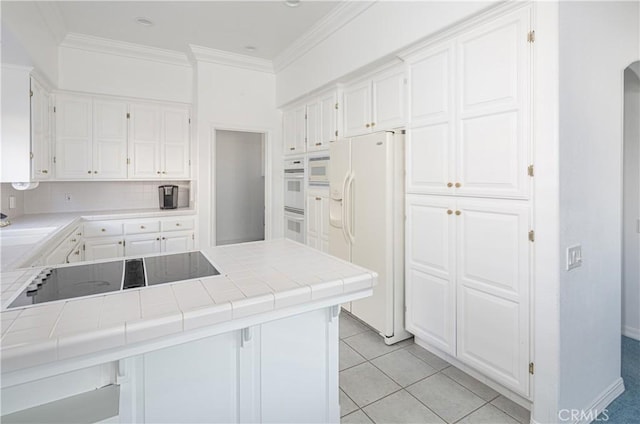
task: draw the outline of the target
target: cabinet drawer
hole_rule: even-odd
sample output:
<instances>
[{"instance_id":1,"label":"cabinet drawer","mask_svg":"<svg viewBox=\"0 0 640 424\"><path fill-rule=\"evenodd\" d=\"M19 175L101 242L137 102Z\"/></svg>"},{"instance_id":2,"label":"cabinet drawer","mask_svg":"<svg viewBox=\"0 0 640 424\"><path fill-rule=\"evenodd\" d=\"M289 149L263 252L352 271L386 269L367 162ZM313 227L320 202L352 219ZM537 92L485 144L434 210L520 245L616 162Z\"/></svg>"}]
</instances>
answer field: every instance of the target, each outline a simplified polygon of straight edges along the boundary
<instances>
[{"instance_id":1,"label":"cabinet drawer","mask_svg":"<svg viewBox=\"0 0 640 424\"><path fill-rule=\"evenodd\" d=\"M89 222L84 225L84 229L85 237L113 236L123 234L123 226L121 222L103 221L96 222Z\"/></svg>"},{"instance_id":2,"label":"cabinet drawer","mask_svg":"<svg viewBox=\"0 0 640 424\"><path fill-rule=\"evenodd\" d=\"M160 231L160 221L138 221L134 222L124 222L124 230L126 234L140 234L155 233Z\"/></svg>"},{"instance_id":3,"label":"cabinet drawer","mask_svg":"<svg viewBox=\"0 0 640 424\"><path fill-rule=\"evenodd\" d=\"M190 230L194 228L194 218L186 218L184 219L179 219L162 221L161 226L162 231L175 231Z\"/></svg>"}]
</instances>

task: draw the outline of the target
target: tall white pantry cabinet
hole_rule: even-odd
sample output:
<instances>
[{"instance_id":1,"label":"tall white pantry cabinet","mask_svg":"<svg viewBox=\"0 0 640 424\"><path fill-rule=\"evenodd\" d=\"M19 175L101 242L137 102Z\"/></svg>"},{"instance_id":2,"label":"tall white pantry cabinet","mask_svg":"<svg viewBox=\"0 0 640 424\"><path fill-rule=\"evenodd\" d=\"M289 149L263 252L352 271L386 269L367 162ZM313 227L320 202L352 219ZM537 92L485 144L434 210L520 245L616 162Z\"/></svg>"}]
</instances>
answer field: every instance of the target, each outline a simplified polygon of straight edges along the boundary
<instances>
[{"instance_id":1,"label":"tall white pantry cabinet","mask_svg":"<svg viewBox=\"0 0 640 424\"><path fill-rule=\"evenodd\" d=\"M525 398L529 398L531 369L530 322L531 243L533 239L530 189L533 172L531 161L531 68L532 46L531 9L528 5L476 25L411 52L405 57L409 82L409 124L407 129L406 230L406 328L415 335L417 342L458 361Z\"/></svg>"}]
</instances>

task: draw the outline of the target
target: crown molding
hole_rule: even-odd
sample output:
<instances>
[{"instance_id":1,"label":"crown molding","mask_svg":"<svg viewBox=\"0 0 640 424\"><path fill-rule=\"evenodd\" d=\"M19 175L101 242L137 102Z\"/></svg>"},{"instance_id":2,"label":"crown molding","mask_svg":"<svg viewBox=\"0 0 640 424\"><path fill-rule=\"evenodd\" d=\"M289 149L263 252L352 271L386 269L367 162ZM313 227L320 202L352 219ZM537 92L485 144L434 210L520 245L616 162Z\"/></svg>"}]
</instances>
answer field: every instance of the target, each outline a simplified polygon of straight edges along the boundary
<instances>
[{"instance_id":1,"label":"crown molding","mask_svg":"<svg viewBox=\"0 0 640 424\"><path fill-rule=\"evenodd\" d=\"M133 43L119 41L98 37L75 33L68 33L60 45L60 47L64 47L109 54L164 63L173 65L189 67L191 66L186 55L180 52L141 45Z\"/></svg>"},{"instance_id":2,"label":"crown molding","mask_svg":"<svg viewBox=\"0 0 640 424\"><path fill-rule=\"evenodd\" d=\"M213 49L201 46L190 44L189 46L194 60L197 61L212 63L257 71L269 73L274 73L273 63L269 60L255 57L221 50Z\"/></svg>"},{"instance_id":3,"label":"crown molding","mask_svg":"<svg viewBox=\"0 0 640 424\"><path fill-rule=\"evenodd\" d=\"M39 1L34 3L36 6L47 27L55 40L56 44L60 44L67 33L66 25L64 19L56 2L47 2Z\"/></svg>"},{"instance_id":4,"label":"crown molding","mask_svg":"<svg viewBox=\"0 0 640 424\"><path fill-rule=\"evenodd\" d=\"M342 2L332 10L327 15L317 22L306 32L293 43L278 55L273 61L275 71L278 72L284 69L300 57L368 9L378 0L373 1L346 1Z\"/></svg>"}]
</instances>

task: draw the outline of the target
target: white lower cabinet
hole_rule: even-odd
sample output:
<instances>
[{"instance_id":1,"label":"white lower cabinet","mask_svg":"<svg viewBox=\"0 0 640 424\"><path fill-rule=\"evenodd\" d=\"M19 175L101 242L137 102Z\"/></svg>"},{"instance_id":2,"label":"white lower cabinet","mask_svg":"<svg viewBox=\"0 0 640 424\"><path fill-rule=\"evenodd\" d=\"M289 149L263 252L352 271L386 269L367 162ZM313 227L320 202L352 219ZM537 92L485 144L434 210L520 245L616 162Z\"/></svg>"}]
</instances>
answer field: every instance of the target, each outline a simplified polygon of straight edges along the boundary
<instances>
[{"instance_id":1,"label":"white lower cabinet","mask_svg":"<svg viewBox=\"0 0 640 424\"><path fill-rule=\"evenodd\" d=\"M122 236L115 237L105 237L89 238L85 240L85 260L89 261L94 260L113 258L122 257L124 254L124 240Z\"/></svg>"},{"instance_id":2,"label":"white lower cabinet","mask_svg":"<svg viewBox=\"0 0 640 424\"><path fill-rule=\"evenodd\" d=\"M329 236L328 232L329 222L329 195L328 190L310 190L307 196L307 221L306 244L318 250L328 253L328 240Z\"/></svg>"},{"instance_id":3,"label":"white lower cabinet","mask_svg":"<svg viewBox=\"0 0 640 424\"><path fill-rule=\"evenodd\" d=\"M406 273L406 328L419 339L435 348L458 359L506 387L525 396L529 394L530 250L530 209L527 202L512 200L488 200L435 196L407 195Z\"/></svg>"},{"instance_id":4,"label":"white lower cabinet","mask_svg":"<svg viewBox=\"0 0 640 424\"><path fill-rule=\"evenodd\" d=\"M193 250L194 246L194 234L191 230L186 232L164 233L161 239L161 252L182 252L186 251Z\"/></svg>"},{"instance_id":5,"label":"white lower cabinet","mask_svg":"<svg viewBox=\"0 0 640 424\"><path fill-rule=\"evenodd\" d=\"M125 256L159 253L161 252L161 238L159 234L151 234L149 235L141 235L125 237Z\"/></svg>"}]
</instances>

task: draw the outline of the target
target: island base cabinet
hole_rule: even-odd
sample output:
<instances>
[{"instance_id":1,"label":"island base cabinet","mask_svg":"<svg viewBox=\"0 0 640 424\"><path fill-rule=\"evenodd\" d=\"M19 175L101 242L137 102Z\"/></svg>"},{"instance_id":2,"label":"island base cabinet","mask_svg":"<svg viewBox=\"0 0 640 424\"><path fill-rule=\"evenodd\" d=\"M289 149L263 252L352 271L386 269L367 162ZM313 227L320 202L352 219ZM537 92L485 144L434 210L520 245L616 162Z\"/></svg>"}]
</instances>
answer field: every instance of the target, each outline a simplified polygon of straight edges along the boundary
<instances>
[{"instance_id":1,"label":"island base cabinet","mask_svg":"<svg viewBox=\"0 0 640 424\"><path fill-rule=\"evenodd\" d=\"M338 331L337 306L309 312L251 327L198 340L125 359L124 376L121 380L119 422L174 423L178 422L239 423L243 422L314 423L339 423L338 384Z\"/></svg>"}]
</instances>

